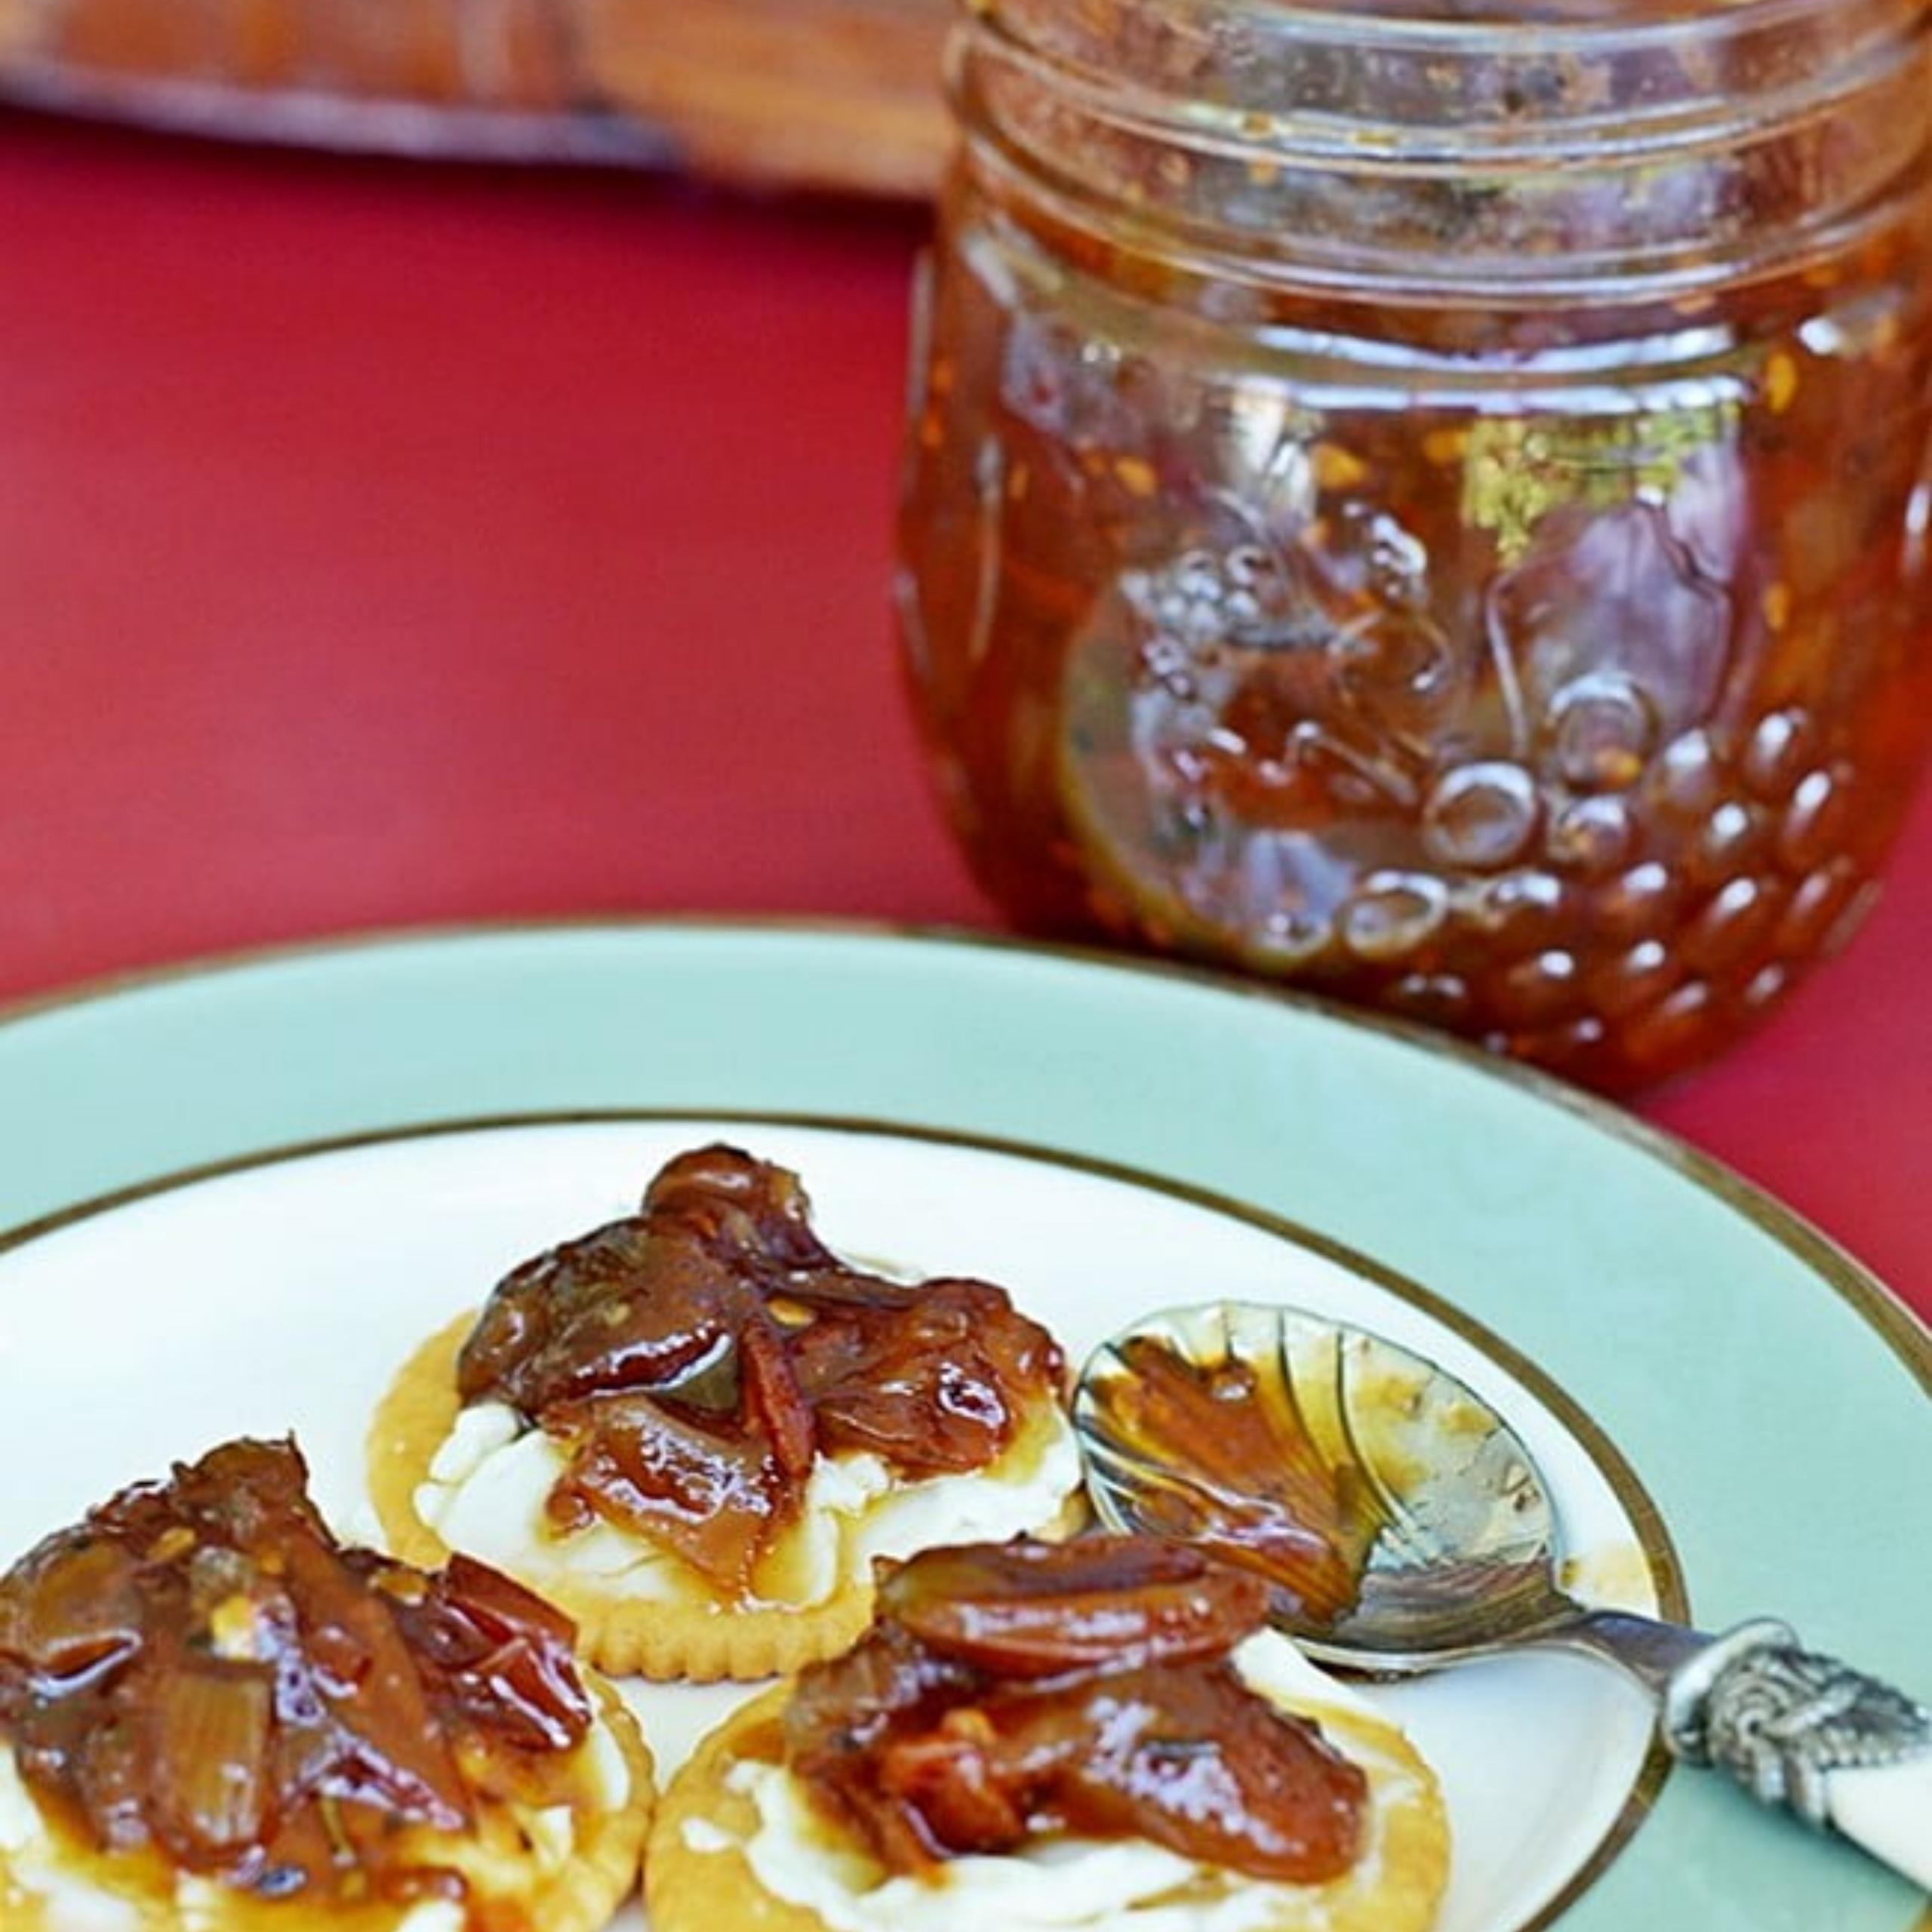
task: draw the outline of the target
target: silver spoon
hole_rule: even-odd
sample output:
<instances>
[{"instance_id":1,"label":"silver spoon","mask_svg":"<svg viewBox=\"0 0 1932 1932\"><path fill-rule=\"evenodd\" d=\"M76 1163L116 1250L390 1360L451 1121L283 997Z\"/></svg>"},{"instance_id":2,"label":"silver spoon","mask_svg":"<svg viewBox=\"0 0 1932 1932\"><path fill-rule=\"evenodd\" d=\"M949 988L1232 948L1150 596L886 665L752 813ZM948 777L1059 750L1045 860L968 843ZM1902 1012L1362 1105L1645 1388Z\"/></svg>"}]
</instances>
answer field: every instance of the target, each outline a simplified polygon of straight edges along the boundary
<instances>
[{"instance_id":1,"label":"silver spoon","mask_svg":"<svg viewBox=\"0 0 1932 1932\"><path fill-rule=\"evenodd\" d=\"M1109 1527L1198 1542L1269 1578L1272 1620L1315 1658L1382 1673L1411 1673L1531 1645L1573 1650L1622 1668L1657 1698L1666 1747L1681 1761L1725 1768L1758 1798L1843 1832L1921 1886L1932 1890L1932 1715L1892 1687L1802 1647L1786 1623L1757 1618L1717 1635L1575 1600L1558 1583L1558 1527L1539 1469L1521 1441L1484 1399L1430 1361L1373 1333L1307 1311L1224 1302L1152 1315L1102 1345L1081 1374L1072 1409L1095 1511Z\"/></svg>"}]
</instances>

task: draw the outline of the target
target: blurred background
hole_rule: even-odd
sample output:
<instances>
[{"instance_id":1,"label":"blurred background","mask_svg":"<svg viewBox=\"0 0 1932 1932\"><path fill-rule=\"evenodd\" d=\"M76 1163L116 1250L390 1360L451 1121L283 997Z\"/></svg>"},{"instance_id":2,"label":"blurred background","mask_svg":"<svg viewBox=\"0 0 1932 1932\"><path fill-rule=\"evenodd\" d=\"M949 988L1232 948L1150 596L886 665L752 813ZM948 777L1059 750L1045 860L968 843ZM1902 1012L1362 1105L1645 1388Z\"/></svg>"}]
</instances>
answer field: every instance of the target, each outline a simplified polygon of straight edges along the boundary
<instances>
[{"instance_id":1,"label":"blurred background","mask_svg":"<svg viewBox=\"0 0 1932 1932\"><path fill-rule=\"evenodd\" d=\"M878 32L826 17L827 88L749 82L761 14L738 8L733 100L704 92L731 39L695 45L675 100L644 91L638 38L594 5L560 38L551 11L492 0L481 39L398 38L401 0L331 10L368 31L295 74L284 10L180 1L145 42L114 26L114 8L0 4L0 998L210 952L405 924L682 912L847 916L998 930L934 807L892 654L888 590L910 271L929 224L923 197L943 136L930 71L940 26L921 0ZM1922 1185L1932 1049L1921 991L1932 944L1932 800L1917 811L1864 933L1743 1049L1638 1107L1786 1197L1924 1304ZM113 124L128 112L172 126L223 124L296 146L183 140ZM323 96L374 72L382 101L336 123ZM449 145L487 158L432 165L397 156ZM215 69L270 93L208 87ZM379 154L310 152L337 136Z\"/></svg>"}]
</instances>

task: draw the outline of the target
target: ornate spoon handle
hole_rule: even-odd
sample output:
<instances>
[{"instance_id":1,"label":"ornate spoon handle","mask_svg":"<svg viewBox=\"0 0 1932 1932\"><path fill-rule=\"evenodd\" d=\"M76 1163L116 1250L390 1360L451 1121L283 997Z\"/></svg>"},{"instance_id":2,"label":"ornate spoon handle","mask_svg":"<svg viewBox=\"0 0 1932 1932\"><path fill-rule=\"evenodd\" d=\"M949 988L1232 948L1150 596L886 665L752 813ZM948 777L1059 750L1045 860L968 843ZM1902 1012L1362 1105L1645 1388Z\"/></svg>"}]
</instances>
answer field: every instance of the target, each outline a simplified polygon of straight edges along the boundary
<instances>
[{"instance_id":1,"label":"ornate spoon handle","mask_svg":"<svg viewBox=\"0 0 1932 1932\"><path fill-rule=\"evenodd\" d=\"M1672 1753L1686 1762L1723 1767L1763 1802L1783 1805L1816 1826L1835 1828L1927 1890L1932 1890L1932 1714L1897 1690L1831 1657L1803 1649L1789 1627L1769 1619L1744 1623L1715 1638L1673 1673L1663 1690L1663 1732Z\"/></svg>"}]
</instances>

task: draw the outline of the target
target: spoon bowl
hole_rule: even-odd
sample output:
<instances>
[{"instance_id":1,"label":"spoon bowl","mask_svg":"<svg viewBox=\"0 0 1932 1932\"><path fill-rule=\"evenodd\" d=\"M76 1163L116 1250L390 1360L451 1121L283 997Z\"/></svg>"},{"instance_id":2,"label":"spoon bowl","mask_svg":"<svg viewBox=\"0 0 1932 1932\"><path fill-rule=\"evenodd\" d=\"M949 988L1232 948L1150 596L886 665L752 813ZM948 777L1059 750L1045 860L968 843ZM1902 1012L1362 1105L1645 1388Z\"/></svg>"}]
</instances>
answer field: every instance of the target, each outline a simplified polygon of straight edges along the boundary
<instances>
[{"instance_id":1,"label":"spoon bowl","mask_svg":"<svg viewBox=\"0 0 1932 1932\"><path fill-rule=\"evenodd\" d=\"M1842 1832L1932 1890L1932 1715L1890 1685L1801 1647L1787 1625L1758 1617L1716 1635L1576 1599L1561 1586L1561 1528L1534 1457L1491 1404L1438 1364L1383 1336L1309 1310L1224 1301L1152 1315L1101 1345L1080 1374L1072 1411L1095 1512L1108 1527L1195 1543L1268 1581L1271 1620L1316 1659L1382 1674L1426 1670L1531 1645L1573 1649L1623 1669L1654 1695L1666 1746L1683 1762L1720 1765L1758 1797Z\"/></svg>"},{"instance_id":2,"label":"spoon bowl","mask_svg":"<svg viewBox=\"0 0 1932 1932\"><path fill-rule=\"evenodd\" d=\"M1073 1412L1095 1509L1110 1525L1202 1543L1269 1581L1274 1618L1309 1654L1329 1662L1390 1669L1428 1669L1577 1612L1556 1584L1558 1527L1548 1491L1532 1456L1505 1420L1457 1377L1390 1339L1297 1309L1223 1303L1161 1312L1110 1340L1090 1359L1077 1387Z\"/></svg>"}]
</instances>

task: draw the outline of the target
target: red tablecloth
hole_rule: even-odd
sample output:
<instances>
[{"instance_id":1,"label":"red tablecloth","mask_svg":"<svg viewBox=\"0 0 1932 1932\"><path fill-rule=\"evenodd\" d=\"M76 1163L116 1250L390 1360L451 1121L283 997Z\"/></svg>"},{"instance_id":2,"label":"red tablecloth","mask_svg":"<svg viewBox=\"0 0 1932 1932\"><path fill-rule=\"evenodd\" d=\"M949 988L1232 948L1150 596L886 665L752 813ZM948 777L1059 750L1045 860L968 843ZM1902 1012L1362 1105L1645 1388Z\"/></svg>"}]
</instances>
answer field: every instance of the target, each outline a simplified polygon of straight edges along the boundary
<instances>
[{"instance_id":1,"label":"red tablecloth","mask_svg":"<svg viewBox=\"0 0 1932 1932\"><path fill-rule=\"evenodd\" d=\"M912 211L744 202L665 180L446 171L205 149L0 116L0 995L213 949L394 924L617 909L826 912L992 926L929 802L891 662L885 594L909 264L924 225ZM1886 897L1857 944L1746 1049L1642 1109L1785 1196L1932 1314L1932 1031L1918 1001L1932 940L1932 799L1914 817Z\"/></svg>"}]
</instances>

